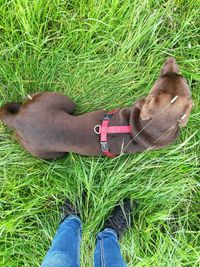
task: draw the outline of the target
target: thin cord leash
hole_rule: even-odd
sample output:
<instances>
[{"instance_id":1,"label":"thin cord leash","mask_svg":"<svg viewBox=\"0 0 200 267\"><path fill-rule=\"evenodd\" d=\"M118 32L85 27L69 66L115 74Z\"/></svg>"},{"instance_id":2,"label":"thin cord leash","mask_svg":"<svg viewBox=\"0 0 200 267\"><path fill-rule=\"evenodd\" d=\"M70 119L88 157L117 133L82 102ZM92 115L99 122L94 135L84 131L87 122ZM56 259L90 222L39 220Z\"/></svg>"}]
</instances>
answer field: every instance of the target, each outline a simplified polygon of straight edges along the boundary
<instances>
[{"instance_id":1,"label":"thin cord leash","mask_svg":"<svg viewBox=\"0 0 200 267\"><path fill-rule=\"evenodd\" d=\"M161 135L160 137L156 139L153 143L154 144L164 136L166 136L164 135L168 133L167 132L173 128L176 124L177 123L174 124L170 127L162 134ZM151 145L145 150L148 150L155 147L157 146L151 146ZM182 121L187 115L185 113L181 118Z\"/></svg>"},{"instance_id":2,"label":"thin cord leash","mask_svg":"<svg viewBox=\"0 0 200 267\"><path fill-rule=\"evenodd\" d=\"M146 128L162 113L172 104L177 100L178 96L175 96L170 102L170 103L166 105L166 107L162 110L146 125L137 133L125 147L122 151L120 155L122 155L127 148L135 139L139 134L143 132L145 128ZM184 114L181 118L181 119L185 118L186 114ZM169 132L169 130L172 126L164 133L165 134L168 130ZM160 138L161 138L163 134L159 137ZM146 148L149 149L149 148L150 147ZM157 139L156 141L158 141Z\"/></svg>"},{"instance_id":3,"label":"thin cord leash","mask_svg":"<svg viewBox=\"0 0 200 267\"><path fill-rule=\"evenodd\" d=\"M164 135L168 133L167 132L173 128L176 124L173 125L166 130L162 135L161 133L161 136L154 141L153 143L154 145L157 141L161 140L159 139L163 137L164 136L166 136ZM151 145L145 150L148 150L152 148L155 148L156 146L157 145L153 146Z\"/></svg>"},{"instance_id":4,"label":"thin cord leash","mask_svg":"<svg viewBox=\"0 0 200 267\"><path fill-rule=\"evenodd\" d=\"M168 131L176 125L175 123L174 125L173 125L166 130L162 135L161 133L161 136L154 141L153 144L155 144L159 139L160 141L160 138L164 136L166 134L167 134ZM150 150L151 149L156 147L156 145L154 146L150 145L148 148L143 151L143 153L144 153ZM123 153L119 153L121 154L119 156L123 155ZM184 114L183 116L185 117ZM124 143L124 140L123 141ZM123 148L123 145L122 146Z\"/></svg>"}]
</instances>

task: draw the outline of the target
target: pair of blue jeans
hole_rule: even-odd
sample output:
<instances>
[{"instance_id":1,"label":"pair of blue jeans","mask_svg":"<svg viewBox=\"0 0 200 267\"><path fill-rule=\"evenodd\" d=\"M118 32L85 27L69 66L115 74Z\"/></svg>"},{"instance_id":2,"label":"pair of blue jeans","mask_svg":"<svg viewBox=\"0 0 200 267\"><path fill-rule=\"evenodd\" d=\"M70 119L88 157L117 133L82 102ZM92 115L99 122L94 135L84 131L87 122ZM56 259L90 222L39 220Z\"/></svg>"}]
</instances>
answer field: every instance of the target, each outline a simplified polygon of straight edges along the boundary
<instances>
[{"instance_id":1,"label":"pair of blue jeans","mask_svg":"<svg viewBox=\"0 0 200 267\"><path fill-rule=\"evenodd\" d=\"M74 216L68 216L59 226L58 230L55 236L51 246L46 256L45 257L41 267L80 267L80 243L81 239L82 227L81 221L78 217ZM121 254L119 246L116 232L112 229L106 228L103 232L98 233L97 237L96 246L94 254L94 267L125 267L127 266L124 261Z\"/></svg>"}]
</instances>

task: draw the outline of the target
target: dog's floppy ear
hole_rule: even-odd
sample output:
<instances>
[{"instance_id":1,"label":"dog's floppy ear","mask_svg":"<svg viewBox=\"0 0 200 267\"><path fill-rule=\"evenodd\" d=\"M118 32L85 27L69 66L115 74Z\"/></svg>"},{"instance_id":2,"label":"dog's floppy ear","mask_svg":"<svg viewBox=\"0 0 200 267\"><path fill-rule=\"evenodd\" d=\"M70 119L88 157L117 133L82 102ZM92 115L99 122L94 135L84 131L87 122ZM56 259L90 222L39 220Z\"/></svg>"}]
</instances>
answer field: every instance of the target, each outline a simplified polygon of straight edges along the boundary
<instances>
[{"instance_id":1,"label":"dog's floppy ear","mask_svg":"<svg viewBox=\"0 0 200 267\"><path fill-rule=\"evenodd\" d=\"M156 115L157 111L156 106L157 106L156 104L158 101L158 96L154 95L156 94L152 94L145 97L143 104L141 108L141 119L144 120L148 120L152 118Z\"/></svg>"},{"instance_id":2,"label":"dog's floppy ear","mask_svg":"<svg viewBox=\"0 0 200 267\"><path fill-rule=\"evenodd\" d=\"M183 127L185 127L189 118L189 115L192 109L193 105L193 101L191 100L190 100L186 107L185 113L183 115L179 121L178 121L180 126Z\"/></svg>"}]
</instances>

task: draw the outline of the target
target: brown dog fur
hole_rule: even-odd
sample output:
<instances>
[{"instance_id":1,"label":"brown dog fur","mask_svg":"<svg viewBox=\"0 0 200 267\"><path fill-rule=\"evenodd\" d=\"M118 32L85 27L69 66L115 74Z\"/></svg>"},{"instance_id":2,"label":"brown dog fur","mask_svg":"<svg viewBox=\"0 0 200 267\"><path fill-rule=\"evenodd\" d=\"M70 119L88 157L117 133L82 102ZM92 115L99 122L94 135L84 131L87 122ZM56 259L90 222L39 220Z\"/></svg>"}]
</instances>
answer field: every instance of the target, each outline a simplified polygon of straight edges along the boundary
<instances>
[{"instance_id":1,"label":"brown dog fur","mask_svg":"<svg viewBox=\"0 0 200 267\"><path fill-rule=\"evenodd\" d=\"M27 100L24 104L14 103L7 104L0 109L0 119L7 125L15 130L16 137L23 147L33 155L42 158L48 159L61 157L68 152L73 152L85 155L95 156L103 154L100 147L99 136L94 131L94 126L101 124L106 111L104 110L99 110L76 116L71 115L74 110L75 105L71 99L59 93L44 92L33 95L31 99ZM119 109L113 116L109 125L131 125L131 134L108 134L108 142L111 153L118 155L121 153L127 154L144 151L148 149L157 149L166 146L176 140L179 134L179 126L185 126L192 108L192 102L190 92L186 81L179 73L179 69L174 58L169 58L164 65L158 79L154 85L148 96L139 100L132 107ZM174 103L169 103L175 96L179 96Z\"/></svg>"}]
</instances>

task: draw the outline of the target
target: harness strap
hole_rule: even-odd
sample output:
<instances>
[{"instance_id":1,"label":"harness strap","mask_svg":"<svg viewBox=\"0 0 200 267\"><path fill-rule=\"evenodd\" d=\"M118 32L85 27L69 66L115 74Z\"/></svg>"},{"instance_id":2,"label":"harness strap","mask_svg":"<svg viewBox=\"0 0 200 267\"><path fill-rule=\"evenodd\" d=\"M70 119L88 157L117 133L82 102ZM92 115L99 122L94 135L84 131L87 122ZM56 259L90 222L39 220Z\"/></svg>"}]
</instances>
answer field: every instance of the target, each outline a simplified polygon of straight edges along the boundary
<instances>
[{"instance_id":1,"label":"harness strap","mask_svg":"<svg viewBox=\"0 0 200 267\"><path fill-rule=\"evenodd\" d=\"M131 133L131 130L130 125L124 126L109 126L109 122L111 119L113 115L117 110L114 110L105 114L102 124L101 126L97 126L99 127L100 141L100 145L102 150L105 155L111 158L113 158L117 156L117 155L112 154L109 150L108 143L108 134L114 134ZM95 127L96 129L96 126Z\"/></svg>"}]
</instances>

